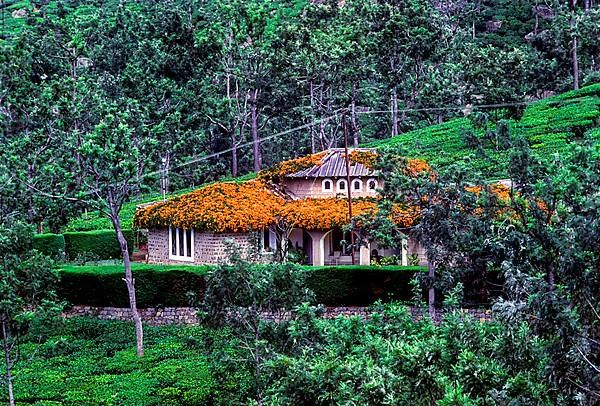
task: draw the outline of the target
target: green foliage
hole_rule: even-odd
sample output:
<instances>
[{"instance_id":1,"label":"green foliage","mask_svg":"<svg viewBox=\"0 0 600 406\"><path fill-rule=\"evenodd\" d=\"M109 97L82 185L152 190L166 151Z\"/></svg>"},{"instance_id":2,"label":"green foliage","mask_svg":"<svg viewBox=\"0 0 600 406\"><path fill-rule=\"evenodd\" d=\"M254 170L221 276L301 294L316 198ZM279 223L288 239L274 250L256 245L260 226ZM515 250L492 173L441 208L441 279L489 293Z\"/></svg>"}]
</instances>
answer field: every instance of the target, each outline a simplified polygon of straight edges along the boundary
<instances>
[{"instance_id":1,"label":"green foliage","mask_svg":"<svg viewBox=\"0 0 600 406\"><path fill-rule=\"evenodd\" d=\"M204 266L170 266L133 264L131 269L134 273L136 282L136 292L139 307L184 306L189 306L191 302L190 294L202 298L205 284L204 277L209 268ZM129 304L126 285L123 281L123 265L104 265L102 266L64 266L61 270L61 282L58 293L61 298L72 304L80 305L128 307Z\"/></svg>"},{"instance_id":2,"label":"green foliage","mask_svg":"<svg viewBox=\"0 0 600 406\"><path fill-rule=\"evenodd\" d=\"M480 323L460 314L448 316L439 327L429 321L413 322L403 306L392 305L374 307L374 313L370 319L364 320L354 317L325 320L316 318L309 312L304 312L289 323L287 340L293 344L268 364L271 379L266 389L268 403L314 405L345 403L370 405L383 404L493 404L507 400L506 393L512 390L511 397L523 403L553 404L553 395L548 385L538 383L543 373L543 365L528 361L536 356L537 342L530 334L511 336L511 330L494 323ZM511 358L503 358L504 345L509 338L518 348ZM519 379L532 383L520 387L511 384Z\"/></svg>"},{"instance_id":3,"label":"green foliage","mask_svg":"<svg viewBox=\"0 0 600 406\"><path fill-rule=\"evenodd\" d=\"M206 333L199 327L145 327L146 349L144 358L137 357L133 349L132 334L133 327L128 323L80 319L66 320L62 327L56 329L39 345L35 336L28 337L20 346L21 355L31 360L19 368L16 383L20 389L16 391L17 402L43 404L86 404L189 405L216 402L223 403L214 395L216 390L209 359L204 355L203 344Z\"/></svg>"},{"instance_id":4,"label":"green foliage","mask_svg":"<svg viewBox=\"0 0 600 406\"><path fill-rule=\"evenodd\" d=\"M496 131L496 126L489 125L482 127L475 124L468 118L457 118L441 124L407 132L392 138L367 144L366 146L384 149L410 157L423 158L436 167L443 168L462 160L475 172L479 172L487 178L507 178L509 171L509 160L504 148L498 150L494 144L485 144L486 131ZM513 119L504 121L510 131L510 141L522 136L529 141L536 157L544 159L554 153L565 155L574 144L582 143L586 131L590 132L592 139L600 119L600 84L593 84L576 91L572 91L530 104L524 111L521 118L517 120Z\"/></svg>"},{"instance_id":5,"label":"green foliage","mask_svg":"<svg viewBox=\"0 0 600 406\"><path fill-rule=\"evenodd\" d=\"M424 271L424 267L369 267L365 266L315 267L299 267L290 265L285 268L292 274L305 274L306 286L315 293L315 301L329 306L343 305L352 306L368 305L377 300L409 300L411 296L409 282L414 275ZM193 296L197 300L202 300L205 287L205 276L213 267L207 266L164 265L141 264L133 263L132 268L135 275L139 307L174 306L189 306ZM98 306L111 306L124 307L128 306L126 287L122 280L123 276L123 265L72 266L64 265L60 269L61 279L59 293L62 298L72 304ZM258 274L268 271L275 265L257 265L253 268Z\"/></svg>"},{"instance_id":6,"label":"green foliage","mask_svg":"<svg viewBox=\"0 0 600 406\"><path fill-rule=\"evenodd\" d=\"M53 259L60 259L64 257L65 253L65 239L63 235L59 234L38 234L33 237L33 248L39 251L43 254Z\"/></svg>"},{"instance_id":7,"label":"green foliage","mask_svg":"<svg viewBox=\"0 0 600 406\"><path fill-rule=\"evenodd\" d=\"M67 255L69 259L74 260L81 256L91 255L101 260L112 259L117 259L122 257L120 247L114 230L93 230L95 231L77 232L68 232L64 233L65 249ZM134 250L134 234L133 230L122 230L127 240L130 253Z\"/></svg>"},{"instance_id":8,"label":"green foliage","mask_svg":"<svg viewBox=\"0 0 600 406\"><path fill-rule=\"evenodd\" d=\"M2 378L2 386L7 386L10 405L14 403L13 386L14 374L13 369L19 359L18 343L20 336L47 323L60 313L61 308L57 302L54 289L58 279L58 273L51 268L49 259L39 252L33 249L33 231L31 227L17 221L7 226L0 224L0 338L2 343L3 365L0 371Z\"/></svg>"},{"instance_id":9,"label":"green foliage","mask_svg":"<svg viewBox=\"0 0 600 406\"><path fill-rule=\"evenodd\" d=\"M415 275L425 271L425 267L358 267L341 266L337 267L314 268L308 273L307 286L314 291L318 303L322 303L328 306L362 306L369 305L378 300L389 301L407 301L411 299L411 294L409 283Z\"/></svg>"}]
</instances>

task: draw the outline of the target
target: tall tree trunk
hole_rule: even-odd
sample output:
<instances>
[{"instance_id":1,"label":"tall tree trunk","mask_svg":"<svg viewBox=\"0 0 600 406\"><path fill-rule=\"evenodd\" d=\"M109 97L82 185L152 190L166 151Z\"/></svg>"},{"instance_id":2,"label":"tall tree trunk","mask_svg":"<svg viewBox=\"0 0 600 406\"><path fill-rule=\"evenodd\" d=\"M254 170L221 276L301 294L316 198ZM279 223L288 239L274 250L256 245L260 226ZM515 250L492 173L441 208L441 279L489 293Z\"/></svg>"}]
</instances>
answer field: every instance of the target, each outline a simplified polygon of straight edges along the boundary
<instances>
[{"instance_id":1,"label":"tall tree trunk","mask_svg":"<svg viewBox=\"0 0 600 406\"><path fill-rule=\"evenodd\" d=\"M357 122L356 105L356 83L352 83L351 106L351 128L354 148L358 148L359 144L359 135Z\"/></svg>"},{"instance_id":2,"label":"tall tree trunk","mask_svg":"<svg viewBox=\"0 0 600 406\"><path fill-rule=\"evenodd\" d=\"M232 177L235 177L234 178L238 176L238 153L237 142L235 138L235 136L232 136L232 166Z\"/></svg>"},{"instance_id":3,"label":"tall tree trunk","mask_svg":"<svg viewBox=\"0 0 600 406\"><path fill-rule=\"evenodd\" d=\"M254 165L254 171L257 172L262 169L262 158L260 142L258 131L258 117L257 110L258 108L257 103L258 89L255 89L250 92L251 119L251 128L253 143Z\"/></svg>"},{"instance_id":4,"label":"tall tree trunk","mask_svg":"<svg viewBox=\"0 0 600 406\"><path fill-rule=\"evenodd\" d=\"M137 307L135 284L135 280L132 273L130 258L128 250L128 244L123 234L118 213L111 209L111 218L118 240L123 258L125 276L124 280L128 290L130 309L135 328L136 336L136 346L138 358L144 356L143 328L142 323Z\"/></svg>"},{"instance_id":5,"label":"tall tree trunk","mask_svg":"<svg viewBox=\"0 0 600 406\"><path fill-rule=\"evenodd\" d=\"M396 136L399 134L398 125L398 107L397 88L395 85L392 89L391 99L392 121L392 136Z\"/></svg>"},{"instance_id":6,"label":"tall tree trunk","mask_svg":"<svg viewBox=\"0 0 600 406\"><path fill-rule=\"evenodd\" d=\"M314 123L316 119L315 113L314 100L314 85L311 79L310 84L310 104L311 118L310 133L311 149L311 153L316 153L316 132Z\"/></svg>"},{"instance_id":7,"label":"tall tree trunk","mask_svg":"<svg viewBox=\"0 0 600 406\"><path fill-rule=\"evenodd\" d=\"M163 174L163 181L161 187L163 195L165 195L169 192L170 186L170 177L169 173L170 165L170 153L166 152L164 156L162 158L162 162L163 168L162 166Z\"/></svg>"},{"instance_id":8,"label":"tall tree trunk","mask_svg":"<svg viewBox=\"0 0 600 406\"><path fill-rule=\"evenodd\" d=\"M432 320L436 320L435 299L435 290L434 286L435 276L435 265L432 261L428 261L428 273L430 285L428 291L428 306L429 314Z\"/></svg>"},{"instance_id":9,"label":"tall tree trunk","mask_svg":"<svg viewBox=\"0 0 600 406\"><path fill-rule=\"evenodd\" d=\"M4 356L5 354L6 373L5 378L6 378L9 396L9 405L14 406L15 402L13 388L12 363L10 353L10 348L8 342L9 337L5 319L3 317L2 324L2 333Z\"/></svg>"},{"instance_id":10,"label":"tall tree trunk","mask_svg":"<svg viewBox=\"0 0 600 406\"><path fill-rule=\"evenodd\" d=\"M579 89L579 76L578 57L577 53L578 39L576 35L574 34L575 14L576 0L569 0L570 14L570 18L569 22L572 38L571 55L572 65L573 83L573 87L575 90Z\"/></svg>"}]
</instances>

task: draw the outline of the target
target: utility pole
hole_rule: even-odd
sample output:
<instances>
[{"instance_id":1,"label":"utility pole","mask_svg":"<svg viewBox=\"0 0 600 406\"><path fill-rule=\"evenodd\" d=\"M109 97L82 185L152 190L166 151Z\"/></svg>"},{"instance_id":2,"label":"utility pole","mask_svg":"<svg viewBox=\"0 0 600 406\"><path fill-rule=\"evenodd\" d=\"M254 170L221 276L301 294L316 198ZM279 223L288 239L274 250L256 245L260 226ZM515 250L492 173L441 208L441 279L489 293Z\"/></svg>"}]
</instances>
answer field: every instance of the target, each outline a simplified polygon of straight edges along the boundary
<instances>
[{"instance_id":1,"label":"utility pole","mask_svg":"<svg viewBox=\"0 0 600 406\"><path fill-rule=\"evenodd\" d=\"M346 109L344 109L342 113L342 123L344 135L345 159L347 183L348 203L349 219L351 223L353 215L352 212L352 207L351 184L350 167L348 147L348 134L346 120ZM354 233L350 230L351 246L352 265L355 265L355 256L354 237Z\"/></svg>"}]
</instances>

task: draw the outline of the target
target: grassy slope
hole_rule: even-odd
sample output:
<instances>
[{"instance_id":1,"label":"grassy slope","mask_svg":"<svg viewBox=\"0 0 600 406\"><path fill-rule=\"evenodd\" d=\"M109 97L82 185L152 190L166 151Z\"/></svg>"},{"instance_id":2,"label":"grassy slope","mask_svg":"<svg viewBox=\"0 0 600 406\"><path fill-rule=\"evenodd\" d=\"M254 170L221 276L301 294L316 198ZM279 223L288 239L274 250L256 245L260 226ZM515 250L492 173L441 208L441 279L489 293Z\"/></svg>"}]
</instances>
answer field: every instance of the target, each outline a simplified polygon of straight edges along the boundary
<instances>
[{"instance_id":1,"label":"grassy slope","mask_svg":"<svg viewBox=\"0 0 600 406\"><path fill-rule=\"evenodd\" d=\"M541 158L557 153L564 153L575 143L581 142L586 138L591 139L598 144L600 140L600 84L594 84L576 91L572 91L533 103L526 108L520 120L509 120L512 136L523 136L528 139L534 152ZM473 130L478 137L483 137L485 129L476 129L468 118L457 118L444 123L405 133L395 137L371 143L365 146L377 148L397 148L409 157L422 158L436 166L444 166L460 160L466 161L476 170L480 171L489 178L502 178L507 176L508 154L504 151L494 149L490 143L482 150L477 151L468 147L463 140L462 131Z\"/></svg>"},{"instance_id":2,"label":"grassy slope","mask_svg":"<svg viewBox=\"0 0 600 406\"><path fill-rule=\"evenodd\" d=\"M36 337L19 344L21 360L15 367L15 391L17 404L72 405L86 404L90 405L111 404L136 405L163 404L206 404L222 390L216 384L210 370L210 360L202 343L206 334L201 327L180 327L176 326L154 327L145 326L145 355L142 359L136 356L134 346L135 335L131 323L102 321L77 318L65 321L63 328L56 325L42 344ZM234 379L248 379L241 370L236 376L232 376L230 385L235 386ZM0 403L7 401L4 386L0 392ZM0 374L4 366L0 365Z\"/></svg>"}]
</instances>

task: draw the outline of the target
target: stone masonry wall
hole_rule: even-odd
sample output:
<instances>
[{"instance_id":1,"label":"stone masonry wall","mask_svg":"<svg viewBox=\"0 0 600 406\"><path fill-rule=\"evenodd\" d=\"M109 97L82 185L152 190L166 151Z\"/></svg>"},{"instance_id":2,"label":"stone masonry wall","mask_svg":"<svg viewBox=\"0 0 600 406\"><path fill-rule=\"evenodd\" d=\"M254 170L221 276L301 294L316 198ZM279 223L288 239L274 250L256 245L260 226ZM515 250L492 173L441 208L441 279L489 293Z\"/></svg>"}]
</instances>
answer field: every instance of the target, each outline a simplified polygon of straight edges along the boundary
<instances>
[{"instance_id":1,"label":"stone masonry wall","mask_svg":"<svg viewBox=\"0 0 600 406\"><path fill-rule=\"evenodd\" d=\"M200 322L196 314L196 309L189 307L167 307L159 308L139 309L140 315L144 323L155 326L172 324L183 325L198 325ZM63 313L63 317L79 317L77 316L95 317L104 320L131 321L131 314L129 308L75 306ZM358 316L365 318L370 318L371 310L367 307L326 307L323 317L328 318ZM461 309L460 311L464 316L468 315L481 322L491 321L493 317L491 310L479 309ZM427 309L408 306L408 310L413 320L418 321L428 317ZM262 316L268 320L280 321L282 319L289 319L291 316L290 312L281 314L272 314L266 313ZM443 317L444 311L439 311L438 315L440 319Z\"/></svg>"},{"instance_id":2,"label":"stone masonry wall","mask_svg":"<svg viewBox=\"0 0 600 406\"><path fill-rule=\"evenodd\" d=\"M217 264L227 260L227 240L232 241L241 249L242 253L247 252L250 246L250 235L247 233L215 233L201 232L195 229L194 236L194 264ZM148 230L148 262L158 264L189 264L193 262L173 260L169 259L169 233L168 228Z\"/></svg>"},{"instance_id":3,"label":"stone masonry wall","mask_svg":"<svg viewBox=\"0 0 600 406\"><path fill-rule=\"evenodd\" d=\"M159 229L150 229L148 232L148 262L158 264L166 264L170 263L169 258L169 254L168 241L169 233L167 228L163 228Z\"/></svg>"},{"instance_id":4,"label":"stone masonry wall","mask_svg":"<svg viewBox=\"0 0 600 406\"><path fill-rule=\"evenodd\" d=\"M251 245L251 241L249 233L207 233L195 232L194 239L195 245L194 262L200 264L216 264L221 263L227 260L228 245L225 241L232 241L241 251L243 256L247 252Z\"/></svg>"}]
</instances>

